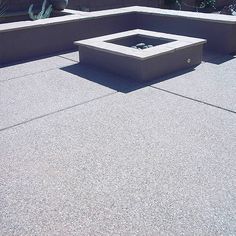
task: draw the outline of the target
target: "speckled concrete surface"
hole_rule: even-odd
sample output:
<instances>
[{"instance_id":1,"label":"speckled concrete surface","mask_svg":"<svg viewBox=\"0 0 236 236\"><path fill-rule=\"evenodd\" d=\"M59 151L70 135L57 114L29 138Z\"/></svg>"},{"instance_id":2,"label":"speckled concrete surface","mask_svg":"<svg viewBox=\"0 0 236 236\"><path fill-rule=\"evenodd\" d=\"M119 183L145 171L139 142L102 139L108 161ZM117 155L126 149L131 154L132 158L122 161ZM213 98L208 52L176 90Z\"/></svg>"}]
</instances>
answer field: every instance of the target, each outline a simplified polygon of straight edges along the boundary
<instances>
[{"instance_id":1,"label":"speckled concrete surface","mask_svg":"<svg viewBox=\"0 0 236 236\"><path fill-rule=\"evenodd\" d=\"M56 69L45 72L35 74L8 81L4 83L0 83L1 96L0 105L0 129L38 117L53 112L91 100L115 92L111 89L103 86L97 86L97 84L59 69Z\"/></svg>"},{"instance_id":2,"label":"speckled concrete surface","mask_svg":"<svg viewBox=\"0 0 236 236\"><path fill-rule=\"evenodd\" d=\"M137 86L131 83L118 85L117 80L124 82L111 77L112 83L108 83L108 77L96 72L100 78L96 80L85 76L81 76L81 69L66 66L63 68L24 77L3 82L8 88L1 89L0 100L5 101L10 96L13 102L8 104L9 110L4 110L5 115L14 127L8 127L8 122L0 134L0 235L140 235L236 235L236 204L235 200L236 172L235 166L236 114L232 111L210 105L216 102L214 96L206 95L209 104L194 100L195 95L191 97L184 97L179 94L161 90L151 86ZM197 80L197 73L210 82L205 84L213 94L215 88L211 72L215 64L205 62L205 73L199 73L200 67L191 73L190 79ZM225 71L225 80L232 83L230 68L235 68L235 59L218 65ZM30 95L21 100L17 93L23 93L27 86L35 92L37 88L42 89L37 98ZM44 108L53 110L59 103L61 110L38 117L37 108L44 109L39 100L46 104ZM78 98L83 100L87 95L86 102L70 107L67 102ZM222 82L222 91L220 97L232 90ZM31 115L31 120L18 123L26 113ZM176 79L186 78L187 74L163 82L167 85ZM227 108L233 108L227 100L220 104ZM12 119L10 113L14 113L14 104L18 115L14 114ZM195 86L191 87L186 81L189 90L195 90ZM14 92L18 98L16 103L13 97ZM78 88L80 95L75 95ZM60 94L65 94L66 99ZM94 98L95 93L99 96Z\"/></svg>"},{"instance_id":3,"label":"speckled concrete surface","mask_svg":"<svg viewBox=\"0 0 236 236\"><path fill-rule=\"evenodd\" d=\"M175 75L171 76L167 76L167 79L152 86L163 89L179 94L196 99L222 107L236 112L236 56L226 56L218 58L210 59L209 62L203 63L196 68L195 70L188 73L177 76Z\"/></svg>"},{"instance_id":4,"label":"speckled concrete surface","mask_svg":"<svg viewBox=\"0 0 236 236\"><path fill-rule=\"evenodd\" d=\"M51 57L38 60L26 62L27 63L22 63L15 65L11 65L1 68L0 69L0 82L26 76L29 75L36 74L40 72L44 72L47 71L64 66L74 64L74 62L70 60L67 60L62 57L58 56L55 56ZM67 54L65 55L69 55L71 54Z\"/></svg>"}]
</instances>

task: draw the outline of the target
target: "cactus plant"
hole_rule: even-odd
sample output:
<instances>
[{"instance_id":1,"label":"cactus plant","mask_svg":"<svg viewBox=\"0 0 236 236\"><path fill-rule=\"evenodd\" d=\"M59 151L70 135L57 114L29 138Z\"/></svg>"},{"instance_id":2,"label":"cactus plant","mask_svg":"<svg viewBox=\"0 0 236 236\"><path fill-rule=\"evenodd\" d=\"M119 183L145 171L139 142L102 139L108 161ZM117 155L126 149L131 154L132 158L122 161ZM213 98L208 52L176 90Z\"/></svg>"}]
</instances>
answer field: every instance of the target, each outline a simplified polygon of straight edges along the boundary
<instances>
[{"instance_id":1,"label":"cactus plant","mask_svg":"<svg viewBox=\"0 0 236 236\"><path fill-rule=\"evenodd\" d=\"M40 10L39 14L34 14L33 11L33 5L34 7L33 3L29 8L28 12L29 16L32 20L36 20L48 18L50 17L52 10L52 5L48 5L50 6L46 9L47 0L43 0L45 1L43 2L41 12Z\"/></svg>"}]
</instances>

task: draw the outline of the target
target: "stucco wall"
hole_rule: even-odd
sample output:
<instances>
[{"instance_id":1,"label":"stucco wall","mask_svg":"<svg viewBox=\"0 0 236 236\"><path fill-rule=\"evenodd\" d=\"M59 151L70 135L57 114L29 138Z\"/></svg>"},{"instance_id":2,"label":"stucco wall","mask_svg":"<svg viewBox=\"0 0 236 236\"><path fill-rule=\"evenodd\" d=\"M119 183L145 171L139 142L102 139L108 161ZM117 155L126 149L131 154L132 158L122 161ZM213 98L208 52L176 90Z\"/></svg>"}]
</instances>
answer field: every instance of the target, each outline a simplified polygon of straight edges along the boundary
<instances>
[{"instance_id":1,"label":"stucco wall","mask_svg":"<svg viewBox=\"0 0 236 236\"><path fill-rule=\"evenodd\" d=\"M124 8L112 15L110 10L102 16L98 13L81 17L79 14L76 20L74 16L67 16L67 20L49 23L51 19L46 19L44 24L31 21L31 25L18 22L19 26L23 24L22 28L17 27L13 30L12 26L8 29L3 28L0 32L1 43L0 46L0 65L22 60L31 59L37 57L68 50L75 49L73 42L78 40L135 29L142 29L194 37L207 39L207 43L206 48L216 52L227 53L232 53L236 51L236 23L231 16L222 17L214 14L208 16L192 17L181 11L177 16L174 11L167 14L167 12L159 9L150 9L145 12L140 12L136 10L140 8L135 8L135 12L131 10L127 12ZM192 13L196 15L197 13Z\"/></svg>"}]
</instances>

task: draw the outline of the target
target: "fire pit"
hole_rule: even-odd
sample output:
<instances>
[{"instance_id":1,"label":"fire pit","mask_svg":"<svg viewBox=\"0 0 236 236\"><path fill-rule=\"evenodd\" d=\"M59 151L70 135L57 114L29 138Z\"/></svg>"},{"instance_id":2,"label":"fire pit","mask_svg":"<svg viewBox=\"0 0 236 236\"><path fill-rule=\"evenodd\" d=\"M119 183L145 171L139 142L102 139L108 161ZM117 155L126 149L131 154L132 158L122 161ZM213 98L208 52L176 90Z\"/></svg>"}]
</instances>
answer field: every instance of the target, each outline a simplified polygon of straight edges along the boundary
<instances>
[{"instance_id":1,"label":"fire pit","mask_svg":"<svg viewBox=\"0 0 236 236\"><path fill-rule=\"evenodd\" d=\"M159 77L176 71L193 67L201 63L203 45L207 40L170 34L168 34L138 29L120 33L103 36L75 42L79 49L80 58L80 62L102 68L121 75L131 77L137 80L143 81L155 79ZM141 43L147 45L152 45L152 47L143 48L143 50L138 50L133 46Z\"/></svg>"}]
</instances>

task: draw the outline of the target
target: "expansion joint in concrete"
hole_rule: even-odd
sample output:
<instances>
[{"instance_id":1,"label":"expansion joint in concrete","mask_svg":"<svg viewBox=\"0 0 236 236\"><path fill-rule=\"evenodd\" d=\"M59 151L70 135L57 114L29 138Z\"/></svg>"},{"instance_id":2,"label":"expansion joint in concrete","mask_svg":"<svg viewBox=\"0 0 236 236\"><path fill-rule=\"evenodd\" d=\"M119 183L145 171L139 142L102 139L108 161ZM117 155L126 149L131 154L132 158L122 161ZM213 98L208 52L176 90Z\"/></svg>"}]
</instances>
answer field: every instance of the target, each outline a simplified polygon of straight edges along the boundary
<instances>
[{"instance_id":1,"label":"expansion joint in concrete","mask_svg":"<svg viewBox=\"0 0 236 236\"><path fill-rule=\"evenodd\" d=\"M180 94L167 90L161 88L155 87L151 85L150 86L151 88L164 92L180 97L193 101L199 103L209 106L226 111L231 113L236 114L236 111L231 110L226 108L224 108L220 106L215 105L207 102L196 99L186 96Z\"/></svg>"},{"instance_id":2,"label":"expansion joint in concrete","mask_svg":"<svg viewBox=\"0 0 236 236\"><path fill-rule=\"evenodd\" d=\"M113 95L117 93L117 91L110 93L93 99L80 103L70 106L63 108L59 110L54 111L40 116L35 117L31 119L29 119L19 123L6 127L0 129L0 132L3 131L23 125L33 121L38 120L42 118L44 118L55 114L69 110L82 105L87 104L94 101L105 98L106 97Z\"/></svg>"}]
</instances>

